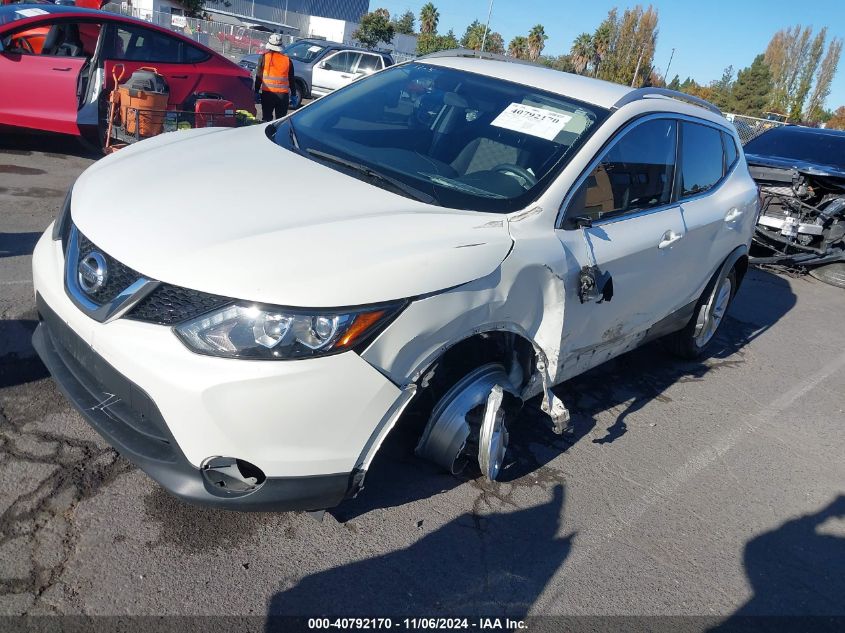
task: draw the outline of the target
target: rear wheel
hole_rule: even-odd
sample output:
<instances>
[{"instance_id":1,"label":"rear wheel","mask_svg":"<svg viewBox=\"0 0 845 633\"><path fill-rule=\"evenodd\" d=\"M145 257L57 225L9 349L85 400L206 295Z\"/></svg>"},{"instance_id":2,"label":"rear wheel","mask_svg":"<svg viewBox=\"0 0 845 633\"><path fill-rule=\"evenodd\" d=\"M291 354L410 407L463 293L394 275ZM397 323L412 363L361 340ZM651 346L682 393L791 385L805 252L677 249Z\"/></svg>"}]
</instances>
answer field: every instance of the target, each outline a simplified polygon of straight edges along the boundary
<instances>
[{"instance_id":1,"label":"rear wheel","mask_svg":"<svg viewBox=\"0 0 845 633\"><path fill-rule=\"evenodd\" d=\"M290 95L290 109L296 109L302 105L302 101L305 93L305 86L300 81L295 81L294 88Z\"/></svg>"},{"instance_id":2,"label":"rear wheel","mask_svg":"<svg viewBox=\"0 0 845 633\"><path fill-rule=\"evenodd\" d=\"M737 279L735 269L731 270L717 279L716 283L708 285L697 304L692 318L685 328L667 337L667 344L671 352L683 358L693 359L702 355L713 339L724 318L737 289Z\"/></svg>"}]
</instances>

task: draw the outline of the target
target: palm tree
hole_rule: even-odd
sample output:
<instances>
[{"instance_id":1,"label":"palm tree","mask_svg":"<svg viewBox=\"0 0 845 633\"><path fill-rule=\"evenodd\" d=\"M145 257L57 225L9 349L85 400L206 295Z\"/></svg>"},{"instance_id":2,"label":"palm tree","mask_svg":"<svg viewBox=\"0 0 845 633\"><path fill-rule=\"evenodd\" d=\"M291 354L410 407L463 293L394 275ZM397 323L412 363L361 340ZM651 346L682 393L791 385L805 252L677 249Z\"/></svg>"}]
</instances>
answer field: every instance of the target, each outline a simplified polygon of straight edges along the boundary
<instances>
[{"instance_id":1,"label":"palm tree","mask_svg":"<svg viewBox=\"0 0 845 633\"><path fill-rule=\"evenodd\" d=\"M439 20L439 13L435 6L430 1L421 8L420 17L420 34L432 34L436 33Z\"/></svg>"},{"instance_id":2,"label":"palm tree","mask_svg":"<svg viewBox=\"0 0 845 633\"><path fill-rule=\"evenodd\" d=\"M522 59L526 59L528 56L528 39L524 36L518 35L513 38L509 44L508 49L508 55L515 58Z\"/></svg>"},{"instance_id":3,"label":"palm tree","mask_svg":"<svg viewBox=\"0 0 845 633\"><path fill-rule=\"evenodd\" d=\"M581 33L574 41L571 50L571 59L576 73L583 74L594 55L594 47L592 37L587 33Z\"/></svg>"},{"instance_id":4,"label":"palm tree","mask_svg":"<svg viewBox=\"0 0 845 633\"><path fill-rule=\"evenodd\" d=\"M545 34L544 27L540 24L536 24L530 31L527 40L529 58L533 61L536 61L540 56L545 45L545 41L549 37Z\"/></svg>"}]
</instances>

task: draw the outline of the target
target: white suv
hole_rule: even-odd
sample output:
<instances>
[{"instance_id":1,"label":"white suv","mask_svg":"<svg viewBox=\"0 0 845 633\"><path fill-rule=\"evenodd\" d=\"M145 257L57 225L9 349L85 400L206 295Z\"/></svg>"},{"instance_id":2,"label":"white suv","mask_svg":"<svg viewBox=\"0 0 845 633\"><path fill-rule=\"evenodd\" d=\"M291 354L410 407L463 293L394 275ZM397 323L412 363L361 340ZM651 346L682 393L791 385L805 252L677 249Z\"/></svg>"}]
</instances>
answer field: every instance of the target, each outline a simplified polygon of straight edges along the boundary
<instances>
[{"instance_id":1,"label":"white suv","mask_svg":"<svg viewBox=\"0 0 845 633\"><path fill-rule=\"evenodd\" d=\"M425 411L416 453L456 473L468 463L495 480L522 402L537 395L558 432L565 430L568 413L551 387L656 337L668 337L671 347L684 356L699 355L711 339L743 277L758 201L736 133L714 106L677 93L650 88L638 90L530 65L446 54L396 66L339 90L276 123L242 129L207 129L169 133L122 150L94 164L76 182L59 217L34 249L34 283L41 322L33 338L36 349L70 400L110 443L170 491L186 500L236 509L323 509L357 493L380 445L405 411Z\"/></svg>"}]
</instances>

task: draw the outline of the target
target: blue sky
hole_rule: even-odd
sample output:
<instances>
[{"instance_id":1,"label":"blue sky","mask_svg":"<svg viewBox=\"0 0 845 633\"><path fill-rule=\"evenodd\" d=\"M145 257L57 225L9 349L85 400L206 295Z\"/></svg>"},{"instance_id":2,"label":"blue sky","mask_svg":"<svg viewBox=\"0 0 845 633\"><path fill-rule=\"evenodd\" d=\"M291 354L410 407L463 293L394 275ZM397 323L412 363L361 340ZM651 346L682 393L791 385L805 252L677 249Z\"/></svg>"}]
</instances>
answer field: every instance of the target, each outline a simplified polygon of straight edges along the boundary
<instances>
[{"instance_id":1,"label":"blue sky","mask_svg":"<svg viewBox=\"0 0 845 633\"><path fill-rule=\"evenodd\" d=\"M659 12L659 31L655 62L660 72L664 73L673 47L675 52L669 71L670 79L676 72L683 79L688 75L704 84L720 77L725 67L733 65L735 71L750 64L757 53L763 53L772 33L796 23L818 27L828 26L828 36L845 37L845 3L840 0L809 0L802 2L779 0L657 0L651 3ZM611 7L617 6L621 9L638 4L600 0L494 0L491 28L502 33L506 44L515 35L526 34L535 23L542 23L549 37L544 53L555 55L568 52L574 38L583 31L592 33ZM440 13L439 33L452 28L459 37L473 19L486 20L489 0L432 0ZM370 9L385 8L393 15L409 8L417 15L425 0L370 0ZM833 109L845 103L845 60L842 60L826 106Z\"/></svg>"}]
</instances>

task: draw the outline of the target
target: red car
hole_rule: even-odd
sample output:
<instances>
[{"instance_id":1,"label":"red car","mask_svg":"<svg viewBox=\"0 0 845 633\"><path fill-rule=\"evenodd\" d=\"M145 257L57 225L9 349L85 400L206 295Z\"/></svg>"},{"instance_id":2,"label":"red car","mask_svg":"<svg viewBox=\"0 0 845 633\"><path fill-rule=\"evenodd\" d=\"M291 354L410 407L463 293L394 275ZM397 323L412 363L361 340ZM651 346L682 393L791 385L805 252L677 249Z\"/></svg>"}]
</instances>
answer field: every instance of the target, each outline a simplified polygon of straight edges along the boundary
<instances>
[{"instance_id":1,"label":"red car","mask_svg":"<svg viewBox=\"0 0 845 633\"><path fill-rule=\"evenodd\" d=\"M255 112L253 87L250 73L211 50L182 35L140 20L97 10L46 4L14 4L0 7L0 96L0 128L7 126L41 130L81 136L99 145L103 138L103 124L107 117L108 95L114 84L113 71L123 66L124 80L140 67L152 67L165 77L170 91L168 109L179 109L195 95L204 93L231 100L237 108Z\"/></svg>"}]
</instances>

